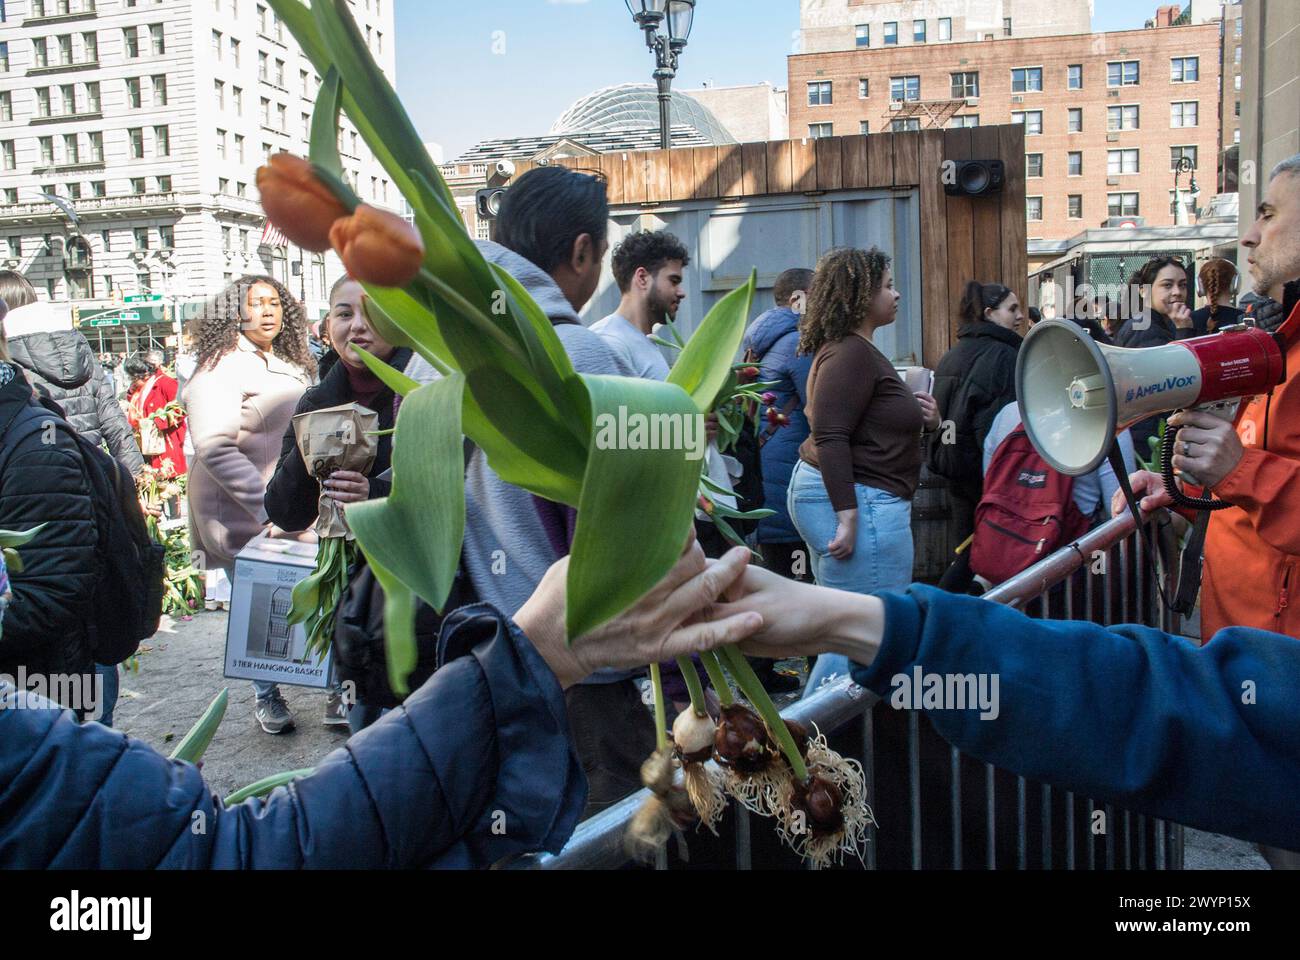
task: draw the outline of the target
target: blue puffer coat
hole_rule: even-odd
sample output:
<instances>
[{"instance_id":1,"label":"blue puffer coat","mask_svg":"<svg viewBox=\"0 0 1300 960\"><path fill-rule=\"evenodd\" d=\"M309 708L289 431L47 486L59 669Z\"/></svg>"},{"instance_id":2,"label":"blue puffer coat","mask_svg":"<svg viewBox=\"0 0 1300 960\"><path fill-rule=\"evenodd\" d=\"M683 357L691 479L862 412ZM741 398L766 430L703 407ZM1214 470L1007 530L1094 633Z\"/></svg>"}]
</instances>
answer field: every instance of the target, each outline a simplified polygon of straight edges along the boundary
<instances>
[{"instance_id":1,"label":"blue puffer coat","mask_svg":"<svg viewBox=\"0 0 1300 960\"><path fill-rule=\"evenodd\" d=\"M753 350L760 360L760 380L778 384L770 390L778 396L774 408L782 411L793 396L797 401L789 413L791 423L776 430L761 450L765 499L764 507L777 511L775 515L758 522L758 539L759 543L791 543L801 541L787 510L787 490L790 478L799 458L798 447L809 436L810 428L804 412L807 400L806 385L813 358L797 356L799 316L788 308L780 307L767 311L754 320L746 334L744 344L746 350ZM766 421L759 424L760 436L768 429Z\"/></svg>"},{"instance_id":2,"label":"blue puffer coat","mask_svg":"<svg viewBox=\"0 0 1300 960\"><path fill-rule=\"evenodd\" d=\"M73 714L0 681L0 868L140 869L145 868L338 868L481 867L526 850L558 852L575 827L586 801L586 780L570 742L563 695L556 678L520 630L490 607L477 605L453 613L444 624L439 643L439 670L403 705L329 755L311 776L226 810L209 790L194 765L168 760L147 745L95 723L79 725Z\"/></svg>"}]
</instances>

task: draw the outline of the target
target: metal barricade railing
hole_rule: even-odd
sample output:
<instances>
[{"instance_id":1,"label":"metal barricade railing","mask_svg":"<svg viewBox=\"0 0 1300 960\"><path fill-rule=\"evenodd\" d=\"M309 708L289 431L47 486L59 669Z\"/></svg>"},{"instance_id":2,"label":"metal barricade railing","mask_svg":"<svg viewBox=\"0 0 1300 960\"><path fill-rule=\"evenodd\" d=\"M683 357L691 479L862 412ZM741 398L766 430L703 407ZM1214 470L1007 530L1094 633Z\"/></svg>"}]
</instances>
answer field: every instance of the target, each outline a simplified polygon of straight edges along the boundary
<instances>
[{"instance_id":1,"label":"metal barricade railing","mask_svg":"<svg viewBox=\"0 0 1300 960\"><path fill-rule=\"evenodd\" d=\"M1044 784L1034 784L969 757L938 739L918 711L888 711L879 718L893 724L897 714L906 719L898 734L905 738L906 799L907 845L894 842L896 865L905 867L1053 869L1182 869L1183 831L1182 826L1152 819ZM1031 616L1090 620L1105 625L1130 621L1172 630L1178 625L1159 600L1158 568L1129 514L1111 520L984 595L985 600L1017 607ZM859 737L868 797L879 820L877 781L879 725L875 708L881 699L843 677L781 711L785 717L815 726L830 737L847 732ZM517 868L560 869L618 868L629 863L622 841L628 824L649 794L644 789L581 824L560 854L525 857L510 865ZM754 866L755 840L749 814L735 802L721 828L737 870ZM923 749L927 760L938 751L949 782L939 791L922 774ZM869 830L862 867L877 869L880 840L874 828ZM927 819L933 824L939 803L947 805L947 829L924 830ZM978 826L985 840L982 850L974 851L969 830ZM932 835L945 847L940 863L925 841ZM1014 783L1014 818L1006 810ZM659 856L657 868L668 869L669 855Z\"/></svg>"}]
</instances>

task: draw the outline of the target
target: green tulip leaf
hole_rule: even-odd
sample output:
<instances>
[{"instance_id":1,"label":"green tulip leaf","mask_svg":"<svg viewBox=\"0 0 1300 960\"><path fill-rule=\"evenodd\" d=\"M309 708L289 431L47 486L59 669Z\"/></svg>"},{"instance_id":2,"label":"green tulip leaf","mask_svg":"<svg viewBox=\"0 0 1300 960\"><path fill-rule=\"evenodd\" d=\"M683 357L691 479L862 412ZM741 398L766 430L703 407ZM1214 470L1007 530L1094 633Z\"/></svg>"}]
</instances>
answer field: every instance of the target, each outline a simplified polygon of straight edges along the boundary
<instances>
[{"instance_id":1,"label":"green tulip leaf","mask_svg":"<svg viewBox=\"0 0 1300 960\"><path fill-rule=\"evenodd\" d=\"M310 127L310 160L317 167L328 171L340 180L343 176L343 168L338 148L338 124L341 107L341 81L337 68L329 67L318 93Z\"/></svg>"},{"instance_id":2,"label":"green tulip leaf","mask_svg":"<svg viewBox=\"0 0 1300 960\"><path fill-rule=\"evenodd\" d=\"M690 394L700 412L706 413L712 410L723 387L732 373L732 364L742 342L756 284L756 270L746 284L728 293L711 309L683 349L669 375L668 382L676 384Z\"/></svg>"}]
</instances>

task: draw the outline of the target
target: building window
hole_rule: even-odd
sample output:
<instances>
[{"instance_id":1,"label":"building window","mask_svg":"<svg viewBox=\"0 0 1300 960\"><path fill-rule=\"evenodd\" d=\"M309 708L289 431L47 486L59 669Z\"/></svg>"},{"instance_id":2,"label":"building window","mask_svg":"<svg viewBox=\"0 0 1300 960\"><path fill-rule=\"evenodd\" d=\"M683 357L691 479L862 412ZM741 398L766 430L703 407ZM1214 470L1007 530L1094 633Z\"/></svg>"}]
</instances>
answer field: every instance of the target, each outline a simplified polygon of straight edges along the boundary
<instances>
[{"instance_id":1,"label":"building window","mask_svg":"<svg viewBox=\"0 0 1300 960\"><path fill-rule=\"evenodd\" d=\"M1041 178L1043 174L1043 154L1039 153L1026 154L1026 176L1030 178Z\"/></svg>"},{"instance_id":2,"label":"building window","mask_svg":"<svg viewBox=\"0 0 1300 960\"><path fill-rule=\"evenodd\" d=\"M148 295L152 294L151 274L145 270L137 273L136 277L137 283L137 290L140 295Z\"/></svg>"},{"instance_id":3,"label":"building window","mask_svg":"<svg viewBox=\"0 0 1300 960\"><path fill-rule=\"evenodd\" d=\"M234 111L238 116L242 116L243 93L242 88L236 87L232 87L232 98Z\"/></svg>"},{"instance_id":4,"label":"building window","mask_svg":"<svg viewBox=\"0 0 1300 960\"><path fill-rule=\"evenodd\" d=\"M218 193L224 195L228 195L229 193L230 182L229 178L218 178Z\"/></svg>"},{"instance_id":5,"label":"building window","mask_svg":"<svg viewBox=\"0 0 1300 960\"><path fill-rule=\"evenodd\" d=\"M223 55L222 38L221 32L214 30L212 33L212 50L214 57L217 61L221 60Z\"/></svg>"},{"instance_id":6,"label":"building window","mask_svg":"<svg viewBox=\"0 0 1300 960\"><path fill-rule=\"evenodd\" d=\"M64 165L76 165L80 163L79 144L79 139L77 134L65 134L63 138L64 144Z\"/></svg>"},{"instance_id":7,"label":"building window","mask_svg":"<svg viewBox=\"0 0 1300 960\"><path fill-rule=\"evenodd\" d=\"M1139 173L1139 149L1117 149L1107 151L1107 166L1108 176L1116 176L1124 174L1134 174Z\"/></svg>"},{"instance_id":8,"label":"building window","mask_svg":"<svg viewBox=\"0 0 1300 960\"><path fill-rule=\"evenodd\" d=\"M1170 124L1172 128L1194 127L1198 126L1198 101L1188 101L1186 102L1175 102L1171 104L1171 119Z\"/></svg>"},{"instance_id":9,"label":"building window","mask_svg":"<svg viewBox=\"0 0 1300 960\"><path fill-rule=\"evenodd\" d=\"M1107 195L1108 201L1108 217L1131 217L1139 215L1138 192L1126 192L1124 193L1111 193Z\"/></svg>"},{"instance_id":10,"label":"building window","mask_svg":"<svg viewBox=\"0 0 1300 960\"><path fill-rule=\"evenodd\" d=\"M225 107L225 82L218 80L214 84L216 98L218 109L224 111Z\"/></svg>"},{"instance_id":11,"label":"building window","mask_svg":"<svg viewBox=\"0 0 1300 960\"><path fill-rule=\"evenodd\" d=\"M1083 83L1083 70L1082 65L1075 64L1067 66L1067 88L1071 90L1082 89Z\"/></svg>"},{"instance_id":12,"label":"building window","mask_svg":"<svg viewBox=\"0 0 1300 960\"><path fill-rule=\"evenodd\" d=\"M42 118L51 116L50 88L38 88L36 91L37 116Z\"/></svg>"},{"instance_id":13,"label":"building window","mask_svg":"<svg viewBox=\"0 0 1300 960\"><path fill-rule=\"evenodd\" d=\"M809 138L815 139L833 136L833 124L829 122L822 122L820 123L813 123L808 125Z\"/></svg>"},{"instance_id":14,"label":"building window","mask_svg":"<svg viewBox=\"0 0 1300 960\"><path fill-rule=\"evenodd\" d=\"M1171 59L1171 83L1185 83L1196 82L1199 78L1199 57L1194 56Z\"/></svg>"},{"instance_id":15,"label":"building window","mask_svg":"<svg viewBox=\"0 0 1300 960\"><path fill-rule=\"evenodd\" d=\"M949 128L970 128L979 126L979 115L976 114L972 115L962 115L954 116L949 123Z\"/></svg>"},{"instance_id":16,"label":"building window","mask_svg":"<svg viewBox=\"0 0 1300 960\"><path fill-rule=\"evenodd\" d=\"M920 80L919 76L890 77L890 102L920 101Z\"/></svg>"},{"instance_id":17,"label":"building window","mask_svg":"<svg viewBox=\"0 0 1300 960\"><path fill-rule=\"evenodd\" d=\"M898 41L898 23L893 21L884 23L884 45L897 45Z\"/></svg>"},{"instance_id":18,"label":"building window","mask_svg":"<svg viewBox=\"0 0 1300 960\"><path fill-rule=\"evenodd\" d=\"M1233 77L1234 83L1234 91L1241 91L1241 83L1242 79L1240 74L1238 74Z\"/></svg>"},{"instance_id":19,"label":"building window","mask_svg":"<svg viewBox=\"0 0 1300 960\"><path fill-rule=\"evenodd\" d=\"M927 38L927 23L925 19L914 20L913 27L913 43L925 43Z\"/></svg>"},{"instance_id":20,"label":"building window","mask_svg":"<svg viewBox=\"0 0 1300 960\"><path fill-rule=\"evenodd\" d=\"M60 65L71 65L73 62L72 39L71 35L65 35L57 37L60 57L59 59Z\"/></svg>"},{"instance_id":21,"label":"building window","mask_svg":"<svg viewBox=\"0 0 1300 960\"><path fill-rule=\"evenodd\" d=\"M1011 72L1011 88L1013 93L1028 92L1037 92L1042 90L1042 68L1037 66L1032 68L1014 68Z\"/></svg>"},{"instance_id":22,"label":"building window","mask_svg":"<svg viewBox=\"0 0 1300 960\"><path fill-rule=\"evenodd\" d=\"M103 181L95 181L91 183L92 193L93 197L101 198L106 196L106 183Z\"/></svg>"},{"instance_id":23,"label":"building window","mask_svg":"<svg viewBox=\"0 0 1300 960\"><path fill-rule=\"evenodd\" d=\"M920 130L920 118L905 118L895 119L891 121L891 132L911 132Z\"/></svg>"},{"instance_id":24,"label":"building window","mask_svg":"<svg viewBox=\"0 0 1300 960\"><path fill-rule=\"evenodd\" d=\"M246 198L247 194L247 184L243 182L236 182L236 196L240 198Z\"/></svg>"},{"instance_id":25,"label":"building window","mask_svg":"<svg viewBox=\"0 0 1300 960\"><path fill-rule=\"evenodd\" d=\"M96 114L101 112L100 85L98 81L86 82L87 113Z\"/></svg>"},{"instance_id":26,"label":"building window","mask_svg":"<svg viewBox=\"0 0 1300 960\"><path fill-rule=\"evenodd\" d=\"M1013 111L1011 115L1012 123L1019 123L1025 125L1025 136L1042 135L1042 111Z\"/></svg>"},{"instance_id":27,"label":"building window","mask_svg":"<svg viewBox=\"0 0 1300 960\"><path fill-rule=\"evenodd\" d=\"M1170 148L1171 154L1171 170L1176 170L1181 159L1185 157L1190 160L1192 169L1197 169L1197 147L1194 145L1185 145L1183 146L1173 146Z\"/></svg>"},{"instance_id":28,"label":"building window","mask_svg":"<svg viewBox=\"0 0 1300 960\"><path fill-rule=\"evenodd\" d=\"M160 56L165 54L164 24L154 24L149 26L151 41L151 51L154 56Z\"/></svg>"},{"instance_id":29,"label":"building window","mask_svg":"<svg viewBox=\"0 0 1300 960\"><path fill-rule=\"evenodd\" d=\"M859 78L858 85L858 95L859 99L866 99L869 95L869 82L868 78Z\"/></svg>"},{"instance_id":30,"label":"building window","mask_svg":"<svg viewBox=\"0 0 1300 960\"><path fill-rule=\"evenodd\" d=\"M15 169L15 143L11 140L6 141L0 141L0 163L2 163L3 169L11 171Z\"/></svg>"},{"instance_id":31,"label":"building window","mask_svg":"<svg viewBox=\"0 0 1300 960\"><path fill-rule=\"evenodd\" d=\"M169 130L168 126L154 126L155 151L155 155L159 157L165 157L170 156L170 143Z\"/></svg>"},{"instance_id":32,"label":"building window","mask_svg":"<svg viewBox=\"0 0 1300 960\"><path fill-rule=\"evenodd\" d=\"M92 131L88 133L90 149L90 163L102 163L104 160L103 145L103 134L99 131Z\"/></svg>"},{"instance_id":33,"label":"building window","mask_svg":"<svg viewBox=\"0 0 1300 960\"><path fill-rule=\"evenodd\" d=\"M97 34L92 32L82 34L84 60L88 63L97 63L98 59Z\"/></svg>"},{"instance_id":34,"label":"building window","mask_svg":"<svg viewBox=\"0 0 1300 960\"><path fill-rule=\"evenodd\" d=\"M53 136L43 136L38 139L42 166L52 166L54 162Z\"/></svg>"},{"instance_id":35,"label":"building window","mask_svg":"<svg viewBox=\"0 0 1300 960\"><path fill-rule=\"evenodd\" d=\"M1110 62L1107 65L1107 87L1115 87L1135 85L1139 84L1139 62L1135 60Z\"/></svg>"},{"instance_id":36,"label":"building window","mask_svg":"<svg viewBox=\"0 0 1300 960\"><path fill-rule=\"evenodd\" d=\"M139 49L139 41L138 28L134 26L123 28L124 45L125 53L128 58L138 58L140 54Z\"/></svg>"},{"instance_id":37,"label":"building window","mask_svg":"<svg viewBox=\"0 0 1300 960\"><path fill-rule=\"evenodd\" d=\"M237 69L240 65L240 41L234 38L230 38L229 47L233 64Z\"/></svg>"},{"instance_id":38,"label":"building window","mask_svg":"<svg viewBox=\"0 0 1300 960\"><path fill-rule=\"evenodd\" d=\"M242 164L246 162L245 147L246 138L241 134L235 134L234 139L235 152L237 161ZM265 151L267 152L269 156L269 151Z\"/></svg>"},{"instance_id":39,"label":"building window","mask_svg":"<svg viewBox=\"0 0 1300 960\"><path fill-rule=\"evenodd\" d=\"M217 132L217 154L220 159L226 159L227 153L227 131L218 129Z\"/></svg>"},{"instance_id":40,"label":"building window","mask_svg":"<svg viewBox=\"0 0 1300 960\"><path fill-rule=\"evenodd\" d=\"M938 39L941 41L948 41L952 39L952 19L948 17L938 19Z\"/></svg>"},{"instance_id":41,"label":"building window","mask_svg":"<svg viewBox=\"0 0 1300 960\"><path fill-rule=\"evenodd\" d=\"M261 81L269 81L269 55L265 52L258 51L258 76Z\"/></svg>"},{"instance_id":42,"label":"building window","mask_svg":"<svg viewBox=\"0 0 1300 960\"><path fill-rule=\"evenodd\" d=\"M126 78L125 82L127 95L128 106L133 109L138 109L142 106L141 93L141 82L139 78Z\"/></svg>"},{"instance_id":43,"label":"building window","mask_svg":"<svg viewBox=\"0 0 1300 960\"><path fill-rule=\"evenodd\" d=\"M127 132L129 145L129 155L130 159L142 159L144 155L143 140L143 128L129 128Z\"/></svg>"},{"instance_id":44,"label":"building window","mask_svg":"<svg viewBox=\"0 0 1300 960\"><path fill-rule=\"evenodd\" d=\"M832 105L832 81L827 81L808 82L808 106ZM263 100L264 105L268 102Z\"/></svg>"},{"instance_id":45,"label":"building window","mask_svg":"<svg viewBox=\"0 0 1300 960\"><path fill-rule=\"evenodd\" d=\"M0 121L11 122L13 118L12 103L12 95L10 91L0 91Z\"/></svg>"},{"instance_id":46,"label":"building window","mask_svg":"<svg viewBox=\"0 0 1300 960\"><path fill-rule=\"evenodd\" d=\"M170 225L163 225L158 228L160 245L161 249L174 249L175 245L174 240L174 227Z\"/></svg>"},{"instance_id":47,"label":"building window","mask_svg":"<svg viewBox=\"0 0 1300 960\"><path fill-rule=\"evenodd\" d=\"M1234 36L1238 38L1242 36L1242 19L1239 17L1234 20Z\"/></svg>"},{"instance_id":48,"label":"building window","mask_svg":"<svg viewBox=\"0 0 1300 960\"><path fill-rule=\"evenodd\" d=\"M952 99L979 98L979 73L974 71L958 72L950 74L951 94Z\"/></svg>"},{"instance_id":49,"label":"building window","mask_svg":"<svg viewBox=\"0 0 1300 960\"><path fill-rule=\"evenodd\" d=\"M1025 218L1029 221L1042 221L1043 204L1041 196L1028 196L1026 200L1027 213Z\"/></svg>"},{"instance_id":50,"label":"building window","mask_svg":"<svg viewBox=\"0 0 1300 960\"><path fill-rule=\"evenodd\" d=\"M147 191L147 182L145 177L130 178L131 189L132 195L144 195Z\"/></svg>"},{"instance_id":51,"label":"building window","mask_svg":"<svg viewBox=\"0 0 1300 960\"><path fill-rule=\"evenodd\" d=\"M9 50L8 41L0 41L0 72L8 72L10 68L9 65Z\"/></svg>"},{"instance_id":52,"label":"building window","mask_svg":"<svg viewBox=\"0 0 1300 960\"><path fill-rule=\"evenodd\" d=\"M1006 16L1003 20L1003 35L1007 37L1012 36L1012 18Z\"/></svg>"},{"instance_id":53,"label":"building window","mask_svg":"<svg viewBox=\"0 0 1300 960\"><path fill-rule=\"evenodd\" d=\"M1139 105L1121 105L1119 106L1111 106L1107 108L1107 129L1111 131L1139 129Z\"/></svg>"},{"instance_id":54,"label":"building window","mask_svg":"<svg viewBox=\"0 0 1300 960\"><path fill-rule=\"evenodd\" d=\"M1082 176L1083 169L1082 151L1072 151L1067 153L1067 176Z\"/></svg>"},{"instance_id":55,"label":"building window","mask_svg":"<svg viewBox=\"0 0 1300 960\"><path fill-rule=\"evenodd\" d=\"M232 249L233 237L233 229L229 226L221 226L222 244L222 249L228 251Z\"/></svg>"},{"instance_id":56,"label":"building window","mask_svg":"<svg viewBox=\"0 0 1300 960\"><path fill-rule=\"evenodd\" d=\"M870 133L869 125L869 121L865 120L861 120L859 123L859 135L866 135Z\"/></svg>"},{"instance_id":57,"label":"building window","mask_svg":"<svg viewBox=\"0 0 1300 960\"><path fill-rule=\"evenodd\" d=\"M149 231L148 227L137 227L133 229L134 245L134 249L139 250L150 250Z\"/></svg>"},{"instance_id":58,"label":"building window","mask_svg":"<svg viewBox=\"0 0 1300 960\"><path fill-rule=\"evenodd\" d=\"M1239 128L1233 131L1233 144L1239 144L1240 140L1241 132Z\"/></svg>"},{"instance_id":59,"label":"building window","mask_svg":"<svg viewBox=\"0 0 1300 960\"><path fill-rule=\"evenodd\" d=\"M165 75L156 75L152 77L153 99L153 105L157 107L166 106L168 101L167 79Z\"/></svg>"}]
</instances>

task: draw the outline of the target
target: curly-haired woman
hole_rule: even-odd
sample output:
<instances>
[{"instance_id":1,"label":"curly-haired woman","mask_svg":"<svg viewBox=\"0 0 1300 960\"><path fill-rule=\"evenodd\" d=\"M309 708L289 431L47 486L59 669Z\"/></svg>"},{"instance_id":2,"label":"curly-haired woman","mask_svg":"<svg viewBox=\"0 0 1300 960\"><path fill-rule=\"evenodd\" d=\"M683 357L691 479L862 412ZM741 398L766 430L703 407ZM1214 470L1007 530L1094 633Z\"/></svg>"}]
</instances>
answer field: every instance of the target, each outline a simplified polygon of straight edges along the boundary
<instances>
[{"instance_id":1,"label":"curly-haired woman","mask_svg":"<svg viewBox=\"0 0 1300 960\"><path fill-rule=\"evenodd\" d=\"M919 482L923 432L939 427L938 409L932 396L911 391L873 341L874 332L895 322L901 294L894 288L889 256L878 250L838 249L825 255L817 267L801 327L799 353L815 356L807 380L807 414L812 434L802 443L787 495L788 508L797 530L810 549L812 570L818 584L861 593L903 588L911 582L913 555L910 503ZM811 673L807 689L813 692L825 677L849 672L844 657L822 656Z\"/></svg>"},{"instance_id":2,"label":"curly-haired woman","mask_svg":"<svg viewBox=\"0 0 1300 960\"><path fill-rule=\"evenodd\" d=\"M229 586L220 577L232 573L235 554L269 525L262 499L279 457L281 441L299 399L314 379L314 365L307 345L308 327L302 308L284 286L269 277L245 276L230 284L195 323L197 367L184 392L194 452L190 467L188 490L192 549L203 553L209 575L209 603L229 601ZM278 733L292 726L293 720L273 683L255 683L258 699L257 719L268 733Z\"/></svg>"}]
</instances>

